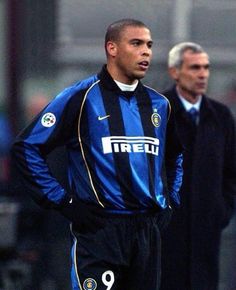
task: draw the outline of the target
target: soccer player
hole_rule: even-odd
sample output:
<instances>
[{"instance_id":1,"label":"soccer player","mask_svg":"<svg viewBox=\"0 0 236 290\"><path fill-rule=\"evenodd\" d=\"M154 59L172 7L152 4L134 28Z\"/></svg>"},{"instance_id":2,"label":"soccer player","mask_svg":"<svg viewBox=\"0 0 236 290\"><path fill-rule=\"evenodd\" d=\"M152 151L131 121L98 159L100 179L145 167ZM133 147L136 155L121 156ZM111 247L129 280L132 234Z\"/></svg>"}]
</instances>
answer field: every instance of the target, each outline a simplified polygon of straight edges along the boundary
<instances>
[{"instance_id":1,"label":"soccer player","mask_svg":"<svg viewBox=\"0 0 236 290\"><path fill-rule=\"evenodd\" d=\"M159 289L160 279L160 230L167 222L171 213L171 204L178 206L180 202L178 193L182 179L182 147L176 135L173 118L168 100L153 89L142 84L140 80L145 76L151 62L153 42L150 31L144 23L131 19L123 19L113 23L108 27L105 38L105 47L107 62L99 73L77 83L61 92L17 138L12 149L13 154L29 192L37 203L46 208L55 208L71 221L71 232L74 239L71 252L72 260L71 276L73 289L108 290L134 290ZM61 144L66 146L69 160L68 175L70 191L66 191L52 175L45 160L48 153ZM163 166L165 160L167 185L163 180Z\"/></svg>"}]
</instances>

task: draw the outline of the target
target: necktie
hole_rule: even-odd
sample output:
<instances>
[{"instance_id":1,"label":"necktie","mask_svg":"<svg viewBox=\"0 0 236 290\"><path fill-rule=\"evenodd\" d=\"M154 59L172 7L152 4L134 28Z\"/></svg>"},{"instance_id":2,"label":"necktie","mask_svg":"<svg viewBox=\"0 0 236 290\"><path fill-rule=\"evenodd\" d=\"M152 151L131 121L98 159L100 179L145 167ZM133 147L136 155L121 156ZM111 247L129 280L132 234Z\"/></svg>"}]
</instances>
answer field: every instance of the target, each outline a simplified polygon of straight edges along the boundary
<instances>
[{"instance_id":1,"label":"necktie","mask_svg":"<svg viewBox=\"0 0 236 290\"><path fill-rule=\"evenodd\" d=\"M193 107L188 111L188 113L190 118L193 123L196 124L198 123L198 119L199 113L197 109Z\"/></svg>"}]
</instances>

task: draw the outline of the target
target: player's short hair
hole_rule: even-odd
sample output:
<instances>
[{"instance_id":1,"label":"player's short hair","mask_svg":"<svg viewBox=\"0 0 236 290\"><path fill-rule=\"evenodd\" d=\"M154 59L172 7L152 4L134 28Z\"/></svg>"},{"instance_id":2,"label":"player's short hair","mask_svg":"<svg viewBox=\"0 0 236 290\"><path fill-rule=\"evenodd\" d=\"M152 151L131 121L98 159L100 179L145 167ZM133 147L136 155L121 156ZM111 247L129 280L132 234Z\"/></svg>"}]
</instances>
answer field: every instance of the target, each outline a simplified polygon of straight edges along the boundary
<instances>
[{"instance_id":1,"label":"player's short hair","mask_svg":"<svg viewBox=\"0 0 236 290\"><path fill-rule=\"evenodd\" d=\"M124 31L125 28L129 26L136 27L147 27L143 22L135 19L131 19L127 18L128 19L121 19L117 21L114 22L108 26L105 36L105 48L108 41L119 41L122 31Z\"/></svg>"},{"instance_id":2,"label":"player's short hair","mask_svg":"<svg viewBox=\"0 0 236 290\"><path fill-rule=\"evenodd\" d=\"M169 51L168 60L168 66L169 68L174 67L179 68L182 66L183 62L183 54L188 50L192 51L194 53L205 53L205 50L198 44L191 42L183 42L176 45Z\"/></svg>"}]
</instances>

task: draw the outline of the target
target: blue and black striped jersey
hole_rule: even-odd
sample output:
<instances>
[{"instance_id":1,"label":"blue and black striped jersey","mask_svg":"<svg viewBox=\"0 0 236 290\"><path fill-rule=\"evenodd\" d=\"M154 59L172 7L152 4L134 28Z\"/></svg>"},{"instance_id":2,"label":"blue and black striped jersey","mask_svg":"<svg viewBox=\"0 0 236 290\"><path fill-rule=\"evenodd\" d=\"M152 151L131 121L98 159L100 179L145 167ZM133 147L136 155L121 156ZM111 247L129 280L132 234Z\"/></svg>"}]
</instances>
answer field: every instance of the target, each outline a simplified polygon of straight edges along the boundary
<instances>
[{"instance_id":1,"label":"blue and black striped jersey","mask_svg":"<svg viewBox=\"0 0 236 290\"><path fill-rule=\"evenodd\" d=\"M19 134L13 146L13 152L18 166L23 174L24 180L35 200L43 205L47 205L58 208L68 196L67 192L52 175L45 160L48 153L58 146L65 145L68 153L68 176L71 192L80 200L107 209L116 211L152 209L156 207L166 208L168 201L167 195L164 191L162 175L164 160L166 165L168 189L168 194L175 203L179 204L179 197L178 193L182 179L182 149L176 136L169 102L164 96L139 82L138 86L132 94L120 90L104 67L101 72L66 89L53 99L48 105L34 120L30 125Z\"/></svg>"}]
</instances>

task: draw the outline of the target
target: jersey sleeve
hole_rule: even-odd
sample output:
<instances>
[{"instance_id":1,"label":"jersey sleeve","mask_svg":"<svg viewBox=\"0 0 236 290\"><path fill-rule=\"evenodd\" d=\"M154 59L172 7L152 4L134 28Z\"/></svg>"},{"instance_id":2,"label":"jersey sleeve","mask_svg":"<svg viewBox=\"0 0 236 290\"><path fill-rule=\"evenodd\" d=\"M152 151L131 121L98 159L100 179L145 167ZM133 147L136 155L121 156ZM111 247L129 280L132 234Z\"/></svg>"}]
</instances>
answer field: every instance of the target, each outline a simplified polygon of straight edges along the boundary
<instances>
[{"instance_id":1,"label":"jersey sleeve","mask_svg":"<svg viewBox=\"0 0 236 290\"><path fill-rule=\"evenodd\" d=\"M166 141L166 145L165 164L167 184L169 197L170 197L170 203L177 207L180 205L180 200L179 191L182 183L183 173L183 169L182 165L183 161L183 147L181 143L177 134L174 116L171 112L170 114L167 126Z\"/></svg>"},{"instance_id":2,"label":"jersey sleeve","mask_svg":"<svg viewBox=\"0 0 236 290\"><path fill-rule=\"evenodd\" d=\"M44 207L55 208L60 208L64 201L69 198L66 191L52 174L46 161L46 157L52 150L58 146L66 144L69 139L71 128L70 124L73 123L74 114L73 111L68 114L68 108L70 103L72 91L68 89L59 95L44 109L38 115L17 137L12 147L12 157L17 168L19 174L22 178L25 188L37 203Z\"/></svg>"}]
</instances>

